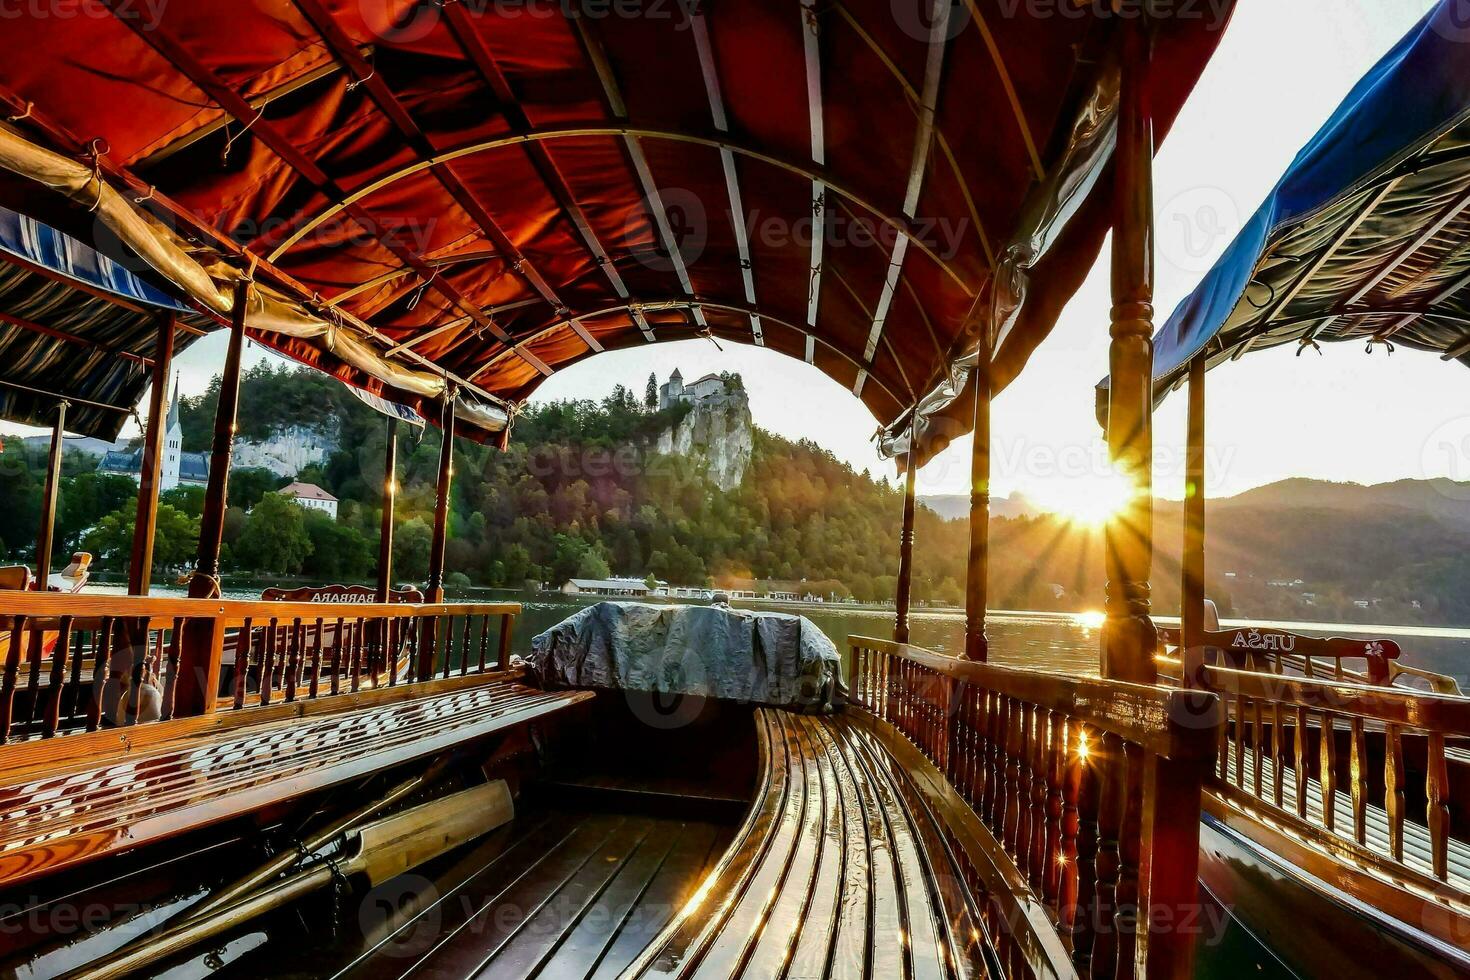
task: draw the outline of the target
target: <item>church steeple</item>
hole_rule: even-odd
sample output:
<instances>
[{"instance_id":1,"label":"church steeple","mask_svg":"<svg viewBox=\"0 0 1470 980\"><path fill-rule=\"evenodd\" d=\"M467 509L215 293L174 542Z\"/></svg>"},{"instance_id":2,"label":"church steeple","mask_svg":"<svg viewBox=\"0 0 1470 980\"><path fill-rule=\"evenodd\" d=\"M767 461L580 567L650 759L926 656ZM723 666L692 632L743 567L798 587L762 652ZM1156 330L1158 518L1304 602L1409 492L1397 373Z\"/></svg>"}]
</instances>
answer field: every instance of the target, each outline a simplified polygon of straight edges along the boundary
<instances>
[{"instance_id":1,"label":"church steeple","mask_svg":"<svg viewBox=\"0 0 1470 980\"><path fill-rule=\"evenodd\" d=\"M179 381L176 375L173 392L166 422L166 431L172 431L177 427L181 427L179 392Z\"/></svg>"}]
</instances>

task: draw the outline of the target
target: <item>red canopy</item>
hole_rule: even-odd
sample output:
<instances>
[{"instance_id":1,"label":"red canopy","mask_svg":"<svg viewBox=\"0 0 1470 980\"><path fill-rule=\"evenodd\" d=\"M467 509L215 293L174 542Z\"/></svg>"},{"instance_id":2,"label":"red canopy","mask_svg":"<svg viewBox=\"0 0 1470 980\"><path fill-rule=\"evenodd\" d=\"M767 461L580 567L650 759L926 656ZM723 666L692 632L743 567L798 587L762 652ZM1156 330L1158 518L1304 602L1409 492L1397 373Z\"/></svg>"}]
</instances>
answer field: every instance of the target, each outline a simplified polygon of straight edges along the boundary
<instances>
[{"instance_id":1,"label":"red canopy","mask_svg":"<svg viewBox=\"0 0 1470 980\"><path fill-rule=\"evenodd\" d=\"M1086 6L981 0L958 6L924 0L743 0L739 4L633 0L570 5L549 1L197 0L160 6L108 0L68 18L28 16L5 21L0 96L29 140L89 162L178 229L241 267L258 258L256 275L314 309L334 307L377 330L376 347L386 359L416 356L489 396L519 402L553 372L601 350L700 336L760 344L808 361L856 393L881 422L891 422L934 386L973 333L993 268L1064 153L1079 114L1096 92L1119 19ZM1032 304L1001 351L1000 378L1014 375L1094 260L1109 222L1106 194L1092 193L1031 285ZM1160 16L1154 91L1160 133L1171 123L1225 25L1202 5L1197 16ZM324 341L251 331L292 356L363 384ZM24 185L4 181L3 202L27 211Z\"/></svg>"}]
</instances>

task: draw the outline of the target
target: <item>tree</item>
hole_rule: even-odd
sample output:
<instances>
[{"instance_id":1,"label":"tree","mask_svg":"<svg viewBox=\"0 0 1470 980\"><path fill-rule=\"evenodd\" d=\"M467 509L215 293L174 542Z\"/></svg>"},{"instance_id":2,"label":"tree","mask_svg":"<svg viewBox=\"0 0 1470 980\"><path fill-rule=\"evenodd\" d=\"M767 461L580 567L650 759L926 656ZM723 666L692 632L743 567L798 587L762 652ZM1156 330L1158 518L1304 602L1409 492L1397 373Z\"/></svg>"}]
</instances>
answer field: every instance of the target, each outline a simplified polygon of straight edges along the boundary
<instances>
[{"instance_id":1,"label":"tree","mask_svg":"<svg viewBox=\"0 0 1470 980\"><path fill-rule=\"evenodd\" d=\"M161 503L157 513L154 538L153 571L159 573L188 564L196 554L200 520L168 504ZM128 506L102 518L82 538L82 547L93 554L99 565L120 571L126 568L130 559L136 511Z\"/></svg>"},{"instance_id":2,"label":"tree","mask_svg":"<svg viewBox=\"0 0 1470 980\"><path fill-rule=\"evenodd\" d=\"M646 408L653 410L658 407L658 388L655 373L650 372L645 387L644 403Z\"/></svg>"},{"instance_id":3,"label":"tree","mask_svg":"<svg viewBox=\"0 0 1470 980\"><path fill-rule=\"evenodd\" d=\"M302 567L303 572L314 577L346 581L367 578L372 569L374 554L367 538L357 529L337 521L327 514L316 510L305 510L305 528L312 548Z\"/></svg>"},{"instance_id":4,"label":"tree","mask_svg":"<svg viewBox=\"0 0 1470 980\"><path fill-rule=\"evenodd\" d=\"M591 579L608 579L611 575L611 571L605 559L594 550L589 549L582 555L577 568L577 577Z\"/></svg>"},{"instance_id":5,"label":"tree","mask_svg":"<svg viewBox=\"0 0 1470 980\"><path fill-rule=\"evenodd\" d=\"M231 469L228 492L228 503L233 506L249 509L255 506L265 494L281 488L285 482L271 470L259 467Z\"/></svg>"},{"instance_id":6,"label":"tree","mask_svg":"<svg viewBox=\"0 0 1470 980\"><path fill-rule=\"evenodd\" d=\"M394 554L395 572L400 579L411 581L424 581L427 577L432 541L432 529L422 517L415 517L398 525L394 538Z\"/></svg>"},{"instance_id":7,"label":"tree","mask_svg":"<svg viewBox=\"0 0 1470 980\"><path fill-rule=\"evenodd\" d=\"M306 527L306 510L294 502L276 493L267 493L251 511L238 540L231 551L240 565L253 571L280 574L298 574L312 551L312 542Z\"/></svg>"},{"instance_id":8,"label":"tree","mask_svg":"<svg viewBox=\"0 0 1470 980\"><path fill-rule=\"evenodd\" d=\"M644 583L649 592L652 593L658 589L658 579L650 572L646 577Z\"/></svg>"}]
</instances>

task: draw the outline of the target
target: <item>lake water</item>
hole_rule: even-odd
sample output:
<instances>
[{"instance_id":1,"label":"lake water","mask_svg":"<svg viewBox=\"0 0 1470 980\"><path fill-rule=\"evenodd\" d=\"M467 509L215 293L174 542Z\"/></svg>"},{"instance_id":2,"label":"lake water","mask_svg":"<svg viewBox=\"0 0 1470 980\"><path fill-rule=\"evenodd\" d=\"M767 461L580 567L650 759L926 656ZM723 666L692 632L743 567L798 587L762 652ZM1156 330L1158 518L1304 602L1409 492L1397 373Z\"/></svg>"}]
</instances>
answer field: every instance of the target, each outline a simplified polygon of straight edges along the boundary
<instances>
[{"instance_id":1,"label":"lake water","mask_svg":"<svg viewBox=\"0 0 1470 980\"><path fill-rule=\"evenodd\" d=\"M1075 674L1097 672L1099 639L1095 616L1051 613L992 611L987 624L992 662L1010 666L1025 666ZM1252 622L1224 620L1222 626L1246 625L1283 627L1309 636L1392 637L1403 647L1403 663L1455 677L1463 689L1470 693L1470 629L1306 623ZM777 603L739 603L754 608L799 612L828 634L841 649L849 635L892 637L893 610ZM449 598L485 601L519 601L525 609L516 626L513 649L517 654L529 651L532 638L596 599L544 595L529 600L524 593L496 590L475 590ZM954 654L963 649L964 616L960 611L918 611L911 614L911 642L937 652ZM259 586L252 589L226 588L226 599L259 599ZM183 590L171 587L154 587L154 596L183 596ZM122 592L122 587L100 586L95 591ZM1177 619L1160 616L1160 623L1177 623Z\"/></svg>"}]
</instances>

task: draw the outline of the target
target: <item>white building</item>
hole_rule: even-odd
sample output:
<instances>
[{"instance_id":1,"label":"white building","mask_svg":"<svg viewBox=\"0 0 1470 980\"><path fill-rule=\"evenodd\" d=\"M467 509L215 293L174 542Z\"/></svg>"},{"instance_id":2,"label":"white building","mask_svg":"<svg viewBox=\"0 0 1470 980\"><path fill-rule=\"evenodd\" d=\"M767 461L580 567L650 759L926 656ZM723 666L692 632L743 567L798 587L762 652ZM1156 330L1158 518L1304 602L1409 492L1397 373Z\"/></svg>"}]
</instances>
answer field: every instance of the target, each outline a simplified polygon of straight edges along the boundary
<instances>
[{"instance_id":1,"label":"white building","mask_svg":"<svg viewBox=\"0 0 1470 980\"><path fill-rule=\"evenodd\" d=\"M645 579L615 577L607 579L570 579L563 586L561 590L565 595L586 594L616 596L647 596L650 590ZM659 582L660 587L667 584Z\"/></svg>"},{"instance_id":2,"label":"white building","mask_svg":"<svg viewBox=\"0 0 1470 980\"><path fill-rule=\"evenodd\" d=\"M182 431L178 387L176 382L166 422L165 443L158 488L163 492L182 486L207 486L209 473L209 455L205 453L186 453L182 451ZM142 448L132 452L114 451L105 454L98 466L98 472L129 476L136 482L141 482Z\"/></svg>"},{"instance_id":3,"label":"white building","mask_svg":"<svg viewBox=\"0 0 1470 980\"><path fill-rule=\"evenodd\" d=\"M281 495L292 499L298 504L309 509L325 512L335 519L337 517L338 499L317 485L295 481L278 491Z\"/></svg>"}]
</instances>

